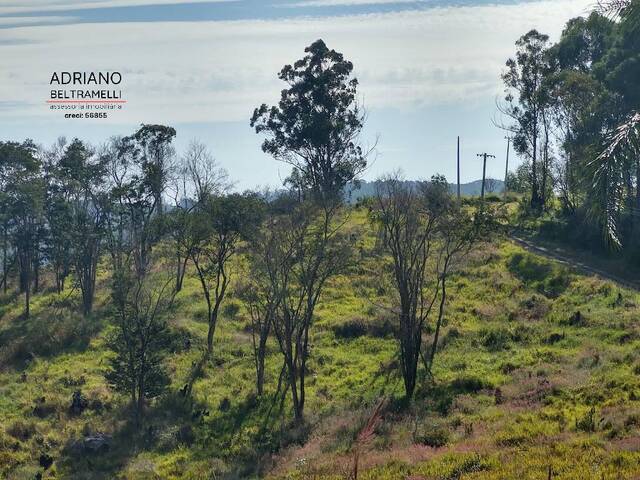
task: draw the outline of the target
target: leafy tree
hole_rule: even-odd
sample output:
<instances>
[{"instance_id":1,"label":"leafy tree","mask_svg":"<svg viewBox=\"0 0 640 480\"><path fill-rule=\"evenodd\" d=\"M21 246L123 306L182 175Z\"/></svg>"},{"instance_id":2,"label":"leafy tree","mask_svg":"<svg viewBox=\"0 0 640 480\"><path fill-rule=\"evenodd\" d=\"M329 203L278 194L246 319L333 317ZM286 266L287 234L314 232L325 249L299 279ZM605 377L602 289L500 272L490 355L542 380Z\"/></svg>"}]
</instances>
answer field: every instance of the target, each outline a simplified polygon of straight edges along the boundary
<instances>
[{"instance_id":1,"label":"leafy tree","mask_svg":"<svg viewBox=\"0 0 640 480\"><path fill-rule=\"evenodd\" d=\"M106 168L104 159L99 157L80 140L74 139L67 147L56 168L56 174L60 184L60 194L67 203L50 205L59 216L53 220L57 223L52 227L53 233L64 227L69 230L65 233L57 233L62 242L68 234L71 242L75 279L81 291L83 312L86 316L92 312L95 293L96 278L98 263L101 254L102 242L106 224L107 206L106 192L104 188ZM71 220L66 226L62 222Z\"/></svg>"},{"instance_id":2,"label":"leafy tree","mask_svg":"<svg viewBox=\"0 0 640 480\"><path fill-rule=\"evenodd\" d=\"M279 311L275 318L274 331L283 355L297 424L304 420L306 366L309 356L308 341L315 308L327 280L345 263L338 219L345 187L366 167L366 153L361 146L359 140L365 117L356 101L357 80L352 77L353 65L335 50L330 50L322 40L318 40L305 49L306 55L292 65L285 65L278 76L289 85L282 91L279 105L269 107L264 104L255 110L250 122L257 132L267 136L262 145L263 151L293 167L292 173L285 183L291 188L289 203L277 225L286 225L289 231L278 230L282 247L277 256L281 259L278 276L270 280L279 284ZM342 259L340 263L334 263L335 259Z\"/></svg>"},{"instance_id":3,"label":"leafy tree","mask_svg":"<svg viewBox=\"0 0 640 480\"><path fill-rule=\"evenodd\" d=\"M57 168L66 147L66 139L62 136L51 148L45 151L44 173L46 188L45 213L47 228L44 248L46 259L53 269L54 273L57 293L61 293L64 289L66 279L71 272L72 256L72 231L71 226L73 222L71 205L63 184L58 177Z\"/></svg>"},{"instance_id":4,"label":"leafy tree","mask_svg":"<svg viewBox=\"0 0 640 480\"><path fill-rule=\"evenodd\" d=\"M136 133L127 137L113 139L109 148L105 153L109 159L112 182L112 193L114 208L118 211L117 215L125 215L129 221L130 241L133 248L136 272L142 278L147 270L152 248L162 234L162 224L158 219L163 211L162 206L162 196L167 185L171 169L170 160L173 154L171 143L175 133L174 128L158 125L143 125Z\"/></svg>"},{"instance_id":5,"label":"leafy tree","mask_svg":"<svg viewBox=\"0 0 640 480\"><path fill-rule=\"evenodd\" d=\"M333 195L340 194L345 185L366 167L366 155L358 141L364 122L364 115L356 101L357 80L350 77L354 66L335 50L330 50L322 40L318 40L305 49L306 55L292 65L284 65L278 77L290 86L282 92L279 105L268 107L265 103L255 110L250 122L257 132L268 135L262 146L263 151L277 159L293 166L295 183L327 199Z\"/></svg>"},{"instance_id":6,"label":"leafy tree","mask_svg":"<svg viewBox=\"0 0 640 480\"><path fill-rule=\"evenodd\" d=\"M613 42L614 22L599 14L594 11L588 18L580 17L569 20L564 28L560 41L550 48L551 55L560 70L571 70L583 73L590 73L594 65L601 61Z\"/></svg>"},{"instance_id":7,"label":"leafy tree","mask_svg":"<svg viewBox=\"0 0 640 480\"><path fill-rule=\"evenodd\" d=\"M129 395L137 427L141 425L146 402L162 394L170 382L164 363L170 341L165 317L173 303L175 292L171 290L171 278L154 282L147 274L141 278L129 268L125 268L114 270L112 281L112 300L114 307L114 318L116 329L109 339L109 345L114 354L110 361L105 377L111 386L116 390Z\"/></svg>"},{"instance_id":8,"label":"leafy tree","mask_svg":"<svg viewBox=\"0 0 640 480\"><path fill-rule=\"evenodd\" d=\"M171 161L175 153L172 142L176 135L175 129L169 126L148 124L143 124L139 130L130 137L126 137L124 141L132 150L133 156L139 161L144 173L146 187L153 194L155 206L159 214L163 213L162 195L166 187L171 167Z\"/></svg>"},{"instance_id":9,"label":"leafy tree","mask_svg":"<svg viewBox=\"0 0 640 480\"><path fill-rule=\"evenodd\" d=\"M518 166L514 172L509 172L507 176L506 187L508 191L518 193L525 194L530 192L530 182L531 176L530 171L530 167L528 163L523 163Z\"/></svg>"},{"instance_id":10,"label":"leafy tree","mask_svg":"<svg viewBox=\"0 0 640 480\"><path fill-rule=\"evenodd\" d=\"M536 30L531 30L516 42L517 50L515 58L509 59L506 64L507 70L501 75L506 88L506 103L501 110L513 120L513 124L508 127L514 134L514 146L516 151L527 158L531 165L531 206L535 211L544 208L545 181L548 173L548 160L547 154L548 138L546 129L548 125L546 116L547 100L543 87L545 76L549 69L549 65L546 53L549 36L540 33ZM540 146L542 135L545 155L540 159Z\"/></svg>"},{"instance_id":11,"label":"leafy tree","mask_svg":"<svg viewBox=\"0 0 640 480\"><path fill-rule=\"evenodd\" d=\"M2 197L5 209L5 240L4 267L5 285L7 272L7 237L10 233L18 261L20 276L20 290L25 293L24 316L28 317L30 313L30 301L33 279L34 263L39 253L39 243L43 222L45 187L43 180L40 174L41 162L37 156L37 149L33 141L27 140L23 143L11 142L0 143L0 152L1 180L3 188Z\"/></svg>"}]
</instances>

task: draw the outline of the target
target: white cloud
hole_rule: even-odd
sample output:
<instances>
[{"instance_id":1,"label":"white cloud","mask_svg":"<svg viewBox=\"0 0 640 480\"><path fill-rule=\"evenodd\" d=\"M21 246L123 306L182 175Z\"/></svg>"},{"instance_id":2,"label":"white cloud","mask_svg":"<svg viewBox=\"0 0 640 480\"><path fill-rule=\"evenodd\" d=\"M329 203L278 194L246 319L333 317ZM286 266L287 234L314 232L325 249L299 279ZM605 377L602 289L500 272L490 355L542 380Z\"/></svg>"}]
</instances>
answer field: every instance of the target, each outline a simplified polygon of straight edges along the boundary
<instances>
[{"instance_id":1,"label":"white cloud","mask_svg":"<svg viewBox=\"0 0 640 480\"><path fill-rule=\"evenodd\" d=\"M62 11L80 9L89 9L115 7L123 7L151 5L201 3L210 3L233 2L239 0L26 0L15 3L4 2L4 6L0 6L0 15L44 11Z\"/></svg>"},{"instance_id":2,"label":"white cloud","mask_svg":"<svg viewBox=\"0 0 640 480\"><path fill-rule=\"evenodd\" d=\"M548 0L515 5L439 8L419 11L353 16L260 21L87 24L14 28L10 30L11 40L0 43L4 67L0 71L0 100L28 103L27 107L7 106L0 111L0 125L27 117L57 118L60 114L48 111L44 103L49 91L48 81L53 70L120 70L123 74L123 91L129 102L124 111L114 113L112 121L120 123L162 122L247 121L253 108L261 102L276 102L283 84L275 77L281 66L300 57L305 46L322 37L329 46L343 52L354 64L366 106L370 109L389 107L405 109L436 105L470 103L495 96L501 91L499 75L507 57L513 54L515 39L535 27L557 38L567 19L586 12L593 0Z\"/></svg>"},{"instance_id":3,"label":"white cloud","mask_svg":"<svg viewBox=\"0 0 640 480\"><path fill-rule=\"evenodd\" d=\"M280 6L293 7L316 7L339 6L371 5L392 4L421 3L425 0L307 0L289 4L284 4Z\"/></svg>"},{"instance_id":4,"label":"white cloud","mask_svg":"<svg viewBox=\"0 0 640 480\"><path fill-rule=\"evenodd\" d=\"M76 18L69 16L27 16L23 17L15 16L9 17L0 17L0 27L11 27L23 25L46 24L56 24L73 22Z\"/></svg>"}]
</instances>

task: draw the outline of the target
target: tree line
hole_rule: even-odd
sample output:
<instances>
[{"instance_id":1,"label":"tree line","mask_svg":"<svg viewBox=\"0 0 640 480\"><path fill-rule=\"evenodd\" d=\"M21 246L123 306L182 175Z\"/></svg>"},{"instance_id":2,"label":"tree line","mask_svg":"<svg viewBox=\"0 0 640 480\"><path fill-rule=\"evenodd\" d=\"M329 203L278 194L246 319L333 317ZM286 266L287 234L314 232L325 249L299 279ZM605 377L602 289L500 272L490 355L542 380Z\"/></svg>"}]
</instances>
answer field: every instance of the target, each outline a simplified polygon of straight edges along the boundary
<instances>
[{"instance_id":1,"label":"tree line","mask_svg":"<svg viewBox=\"0 0 640 480\"><path fill-rule=\"evenodd\" d=\"M290 401L294 424L304 423L307 377L316 308L330 279L351 269L358 260L352 235L345 228L352 210L344 203L345 191L366 167L370 149L363 148L360 136L366 118L358 101L352 63L319 40L305 49L305 57L281 70L278 77L287 84L277 105L256 107L249 125L264 138L262 150L293 168L284 189L273 192L233 192L229 178L204 145L195 141L179 156L172 145L177 131L166 125L143 125L130 136L114 137L97 149L76 138L67 143L63 138L47 149L30 142L0 142L0 198L3 248L2 287L24 296L23 322L29 320L31 297L41 291L43 271L48 271L60 296L79 291L79 311L92 320L99 274L106 272L109 295L106 308L114 330L107 341L113 353L105 375L108 384L129 397L135 422L140 426L147 402L165 392L171 380L183 385L178 392L189 400L196 381L211 364L222 307L232 288L245 305L251 326L256 394L265 394L267 342L275 342L282 362L275 390L283 402ZM400 367L407 398L413 397L421 370L430 375L437 354L439 333L445 317L448 280L465 255L494 229L494 215L487 205L454 201L444 178L437 175L428 182L404 182L397 173L378 180L375 198L368 203L370 221L378 233L379 253L396 288L392 307L397 327ZM196 278L206 313L207 334L200 361L194 363L187 379L169 379L164 365L172 335L168 322L188 271ZM247 262L249 275L239 276L240 257Z\"/></svg>"},{"instance_id":2,"label":"tree line","mask_svg":"<svg viewBox=\"0 0 640 480\"><path fill-rule=\"evenodd\" d=\"M595 11L585 18L574 18L567 23L558 42L551 44L547 35L533 30L522 36L516 43L516 55L508 60L502 78L505 88L505 97L497 103L503 117L496 123L510 132L516 151L525 162L508 177L507 188L528 194L527 213L537 216L556 210L562 220L568 224L574 240L582 242L586 239L615 248L628 246L637 231L640 211L640 146L638 142L640 99L638 87L640 80L640 3L636 0L600 1Z\"/></svg>"}]
</instances>

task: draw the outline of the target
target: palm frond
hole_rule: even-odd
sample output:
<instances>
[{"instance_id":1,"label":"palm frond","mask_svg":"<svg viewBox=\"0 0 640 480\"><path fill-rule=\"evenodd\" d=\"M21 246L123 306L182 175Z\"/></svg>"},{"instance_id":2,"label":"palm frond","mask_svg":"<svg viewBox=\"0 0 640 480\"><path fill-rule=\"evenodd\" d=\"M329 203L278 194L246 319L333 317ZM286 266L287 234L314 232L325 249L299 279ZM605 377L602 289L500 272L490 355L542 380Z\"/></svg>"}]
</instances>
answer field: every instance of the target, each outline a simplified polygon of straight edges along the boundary
<instances>
[{"instance_id":1,"label":"palm frond","mask_svg":"<svg viewBox=\"0 0 640 480\"><path fill-rule=\"evenodd\" d=\"M609 135L606 148L602 152L594 161L590 162L589 166L592 170L592 189L598 200L591 210L592 215L601 223L605 240L612 248L620 248L622 244L619 231L619 221L620 213L623 207L624 183L623 173L629 158L636 158L640 153L640 112L634 112Z\"/></svg>"},{"instance_id":2,"label":"palm frond","mask_svg":"<svg viewBox=\"0 0 640 480\"><path fill-rule=\"evenodd\" d=\"M632 4L634 0L598 0L596 4L595 10L599 13L610 18L616 18L621 17L624 13Z\"/></svg>"}]
</instances>

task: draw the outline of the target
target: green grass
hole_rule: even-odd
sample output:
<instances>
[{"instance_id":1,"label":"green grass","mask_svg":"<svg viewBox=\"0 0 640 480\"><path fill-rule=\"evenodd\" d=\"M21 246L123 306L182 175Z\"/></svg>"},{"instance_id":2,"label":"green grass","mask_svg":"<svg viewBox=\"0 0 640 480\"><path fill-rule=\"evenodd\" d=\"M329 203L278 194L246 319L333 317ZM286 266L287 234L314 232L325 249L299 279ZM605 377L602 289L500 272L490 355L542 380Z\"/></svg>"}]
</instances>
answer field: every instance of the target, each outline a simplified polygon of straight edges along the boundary
<instances>
[{"instance_id":1,"label":"green grass","mask_svg":"<svg viewBox=\"0 0 640 480\"><path fill-rule=\"evenodd\" d=\"M106 387L102 374L109 354L104 342L110 328L106 268L102 272L95 314L86 320L77 313L77 292L60 296L49 291L35 296L30 320L21 319L21 298L4 297L0 307L0 478L31 479L39 472L38 457L45 452L55 460L42 478L122 479L186 479L271 477L332 479L346 478L352 464L352 446L373 405L382 397L390 399L383 418L361 455L361 479L425 478L430 479L543 479L551 466L554 479L631 479L640 469L637 439L640 429L640 365L639 294L599 279L577 274L501 240L472 255L452 279L442 338L431 382L422 377L414 403L403 403L391 306L393 291L386 262L374 253L375 238L366 221L366 211L353 211L348 227L359 232L357 261L350 271L330 282L321 301L312 333L306 429L290 429L290 407L286 402L282 411L271 401L282 363L275 344L270 342L267 363L267 392L263 399L255 398L252 352L246 309L232 296L228 302L239 307L226 309L216 334L213 363L194 384L195 403L187 406L178 394L206 342L205 310L196 279L189 275L169 320L177 341L167 363L172 379L171 392L149 406L146 429L136 435L127 421L127 399ZM73 441L95 431L114 435L113 448L107 453L81 457L74 452ZM72 393L80 388L93 406L78 417L69 412Z\"/></svg>"}]
</instances>

